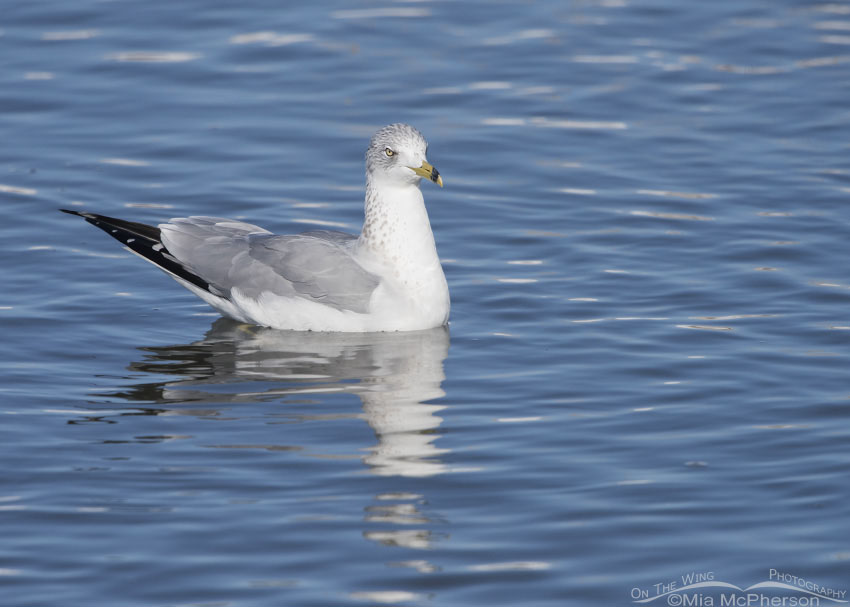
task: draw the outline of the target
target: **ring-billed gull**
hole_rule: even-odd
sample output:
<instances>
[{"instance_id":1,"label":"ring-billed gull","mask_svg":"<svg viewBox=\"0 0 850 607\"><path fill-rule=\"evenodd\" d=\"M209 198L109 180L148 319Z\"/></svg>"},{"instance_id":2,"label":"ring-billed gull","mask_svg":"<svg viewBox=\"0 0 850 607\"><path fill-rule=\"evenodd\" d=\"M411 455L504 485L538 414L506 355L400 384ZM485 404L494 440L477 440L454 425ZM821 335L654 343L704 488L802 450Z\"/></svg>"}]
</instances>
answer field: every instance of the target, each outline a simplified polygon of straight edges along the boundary
<instances>
[{"instance_id":1,"label":"ring-billed gull","mask_svg":"<svg viewBox=\"0 0 850 607\"><path fill-rule=\"evenodd\" d=\"M421 330L447 324L450 304L446 280L438 257L428 216L419 186L422 177L442 186L441 174L426 160L427 142L418 130L406 124L393 124L382 128L373 136L366 153L365 219L360 236L324 229L293 235L275 235L260 227L235 220L202 216L175 218L156 227L90 213L61 209L82 217L126 245L133 252L159 267L226 317L278 329L352 332Z\"/></svg>"}]
</instances>

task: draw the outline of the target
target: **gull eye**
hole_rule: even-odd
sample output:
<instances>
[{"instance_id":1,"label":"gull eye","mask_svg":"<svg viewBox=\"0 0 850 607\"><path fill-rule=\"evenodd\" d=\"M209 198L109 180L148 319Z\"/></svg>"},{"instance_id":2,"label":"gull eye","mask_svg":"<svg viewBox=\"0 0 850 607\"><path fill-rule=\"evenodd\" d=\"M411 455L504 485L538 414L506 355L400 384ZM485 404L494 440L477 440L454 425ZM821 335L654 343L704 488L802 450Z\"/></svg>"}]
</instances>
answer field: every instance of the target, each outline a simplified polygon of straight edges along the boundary
<instances>
[{"instance_id":1,"label":"gull eye","mask_svg":"<svg viewBox=\"0 0 850 607\"><path fill-rule=\"evenodd\" d=\"M395 155L395 153L392 149L388 148L385 149L385 154L389 157L391 157Z\"/></svg>"}]
</instances>

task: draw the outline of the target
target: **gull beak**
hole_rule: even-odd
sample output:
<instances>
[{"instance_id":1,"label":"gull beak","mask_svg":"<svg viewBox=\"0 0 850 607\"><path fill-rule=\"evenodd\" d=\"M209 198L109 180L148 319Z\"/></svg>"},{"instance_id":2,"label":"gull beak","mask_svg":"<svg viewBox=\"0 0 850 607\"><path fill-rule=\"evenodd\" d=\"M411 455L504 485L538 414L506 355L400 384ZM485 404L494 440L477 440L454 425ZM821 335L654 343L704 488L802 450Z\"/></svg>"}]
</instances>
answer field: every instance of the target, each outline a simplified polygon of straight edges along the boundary
<instances>
[{"instance_id":1,"label":"gull beak","mask_svg":"<svg viewBox=\"0 0 850 607\"><path fill-rule=\"evenodd\" d=\"M423 161L422 166L417 168L413 167L407 167L412 170L419 176L428 179L441 187L443 187L442 177L436 168L426 161Z\"/></svg>"}]
</instances>

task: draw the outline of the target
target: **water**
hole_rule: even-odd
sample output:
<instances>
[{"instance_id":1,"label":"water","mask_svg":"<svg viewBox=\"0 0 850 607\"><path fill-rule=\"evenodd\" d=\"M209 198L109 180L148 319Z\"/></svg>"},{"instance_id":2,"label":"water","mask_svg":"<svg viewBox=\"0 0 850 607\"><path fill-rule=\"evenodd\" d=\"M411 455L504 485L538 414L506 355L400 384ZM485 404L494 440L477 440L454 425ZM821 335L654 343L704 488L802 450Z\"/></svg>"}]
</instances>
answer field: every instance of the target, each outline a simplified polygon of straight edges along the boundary
<instances>
[{"instance_id":1,"label":"water","mask_svg":"<svg viewBox=\"0 0 850 607\"><path fill-rule=\"evenodd\" d=\"M850 2L697 2L605 0L586 2L309 4L185 2L6 2L0 40L1 377L0 603L14 607L224 605L623 605L667 591L691 572L743 588L793 575L837 592L848 589L848 404L850 128ZM55 211L69 206L151 223L186 214L231 215L283 232L327 225L357 231L362 216L362 153L373 130L392 121L409 121L425 133L447 188L423 187L454 302L450 330L380 336L295 335L233 325L89 225ZM719 597L715 588L672 594L644 604L675 604L676 597ZM800 591L772 589L768 596L803 597Z\"/></svg>"}]
</instances>

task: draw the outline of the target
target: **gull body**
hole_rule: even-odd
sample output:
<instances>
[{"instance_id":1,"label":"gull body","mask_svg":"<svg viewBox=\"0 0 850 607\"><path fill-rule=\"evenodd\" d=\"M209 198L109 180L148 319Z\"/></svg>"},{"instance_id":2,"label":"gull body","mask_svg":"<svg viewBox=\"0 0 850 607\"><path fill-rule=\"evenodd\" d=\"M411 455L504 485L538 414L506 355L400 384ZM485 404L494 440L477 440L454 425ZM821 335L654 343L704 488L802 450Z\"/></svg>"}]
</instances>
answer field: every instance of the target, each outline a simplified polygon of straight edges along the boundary
<instances>
[{"instance_id":1,"label":"gull body","mask_svg":"<svg viewBox=\"0 0 850 607\"><path fill-rule=\"evenodd\" d=\"M419 186L423 177L442 186L440 174L426 159L427 144L423 136L410 125L393 124L379 130L372 138L366 154L365 220L360 235L321 230L292 235L276 235L256 225L215 217L176 218L155 227L85 212L63 210L82 217L125 244L133 252L161 268L223 315L245 323L291 330L358 332L423 330L447 324L450 304L446 280L438 257L429 218Z\"/></svg>"}]
</instances>

